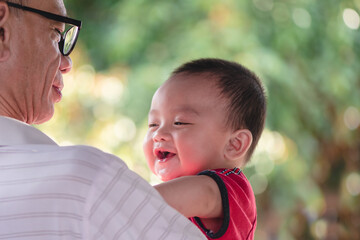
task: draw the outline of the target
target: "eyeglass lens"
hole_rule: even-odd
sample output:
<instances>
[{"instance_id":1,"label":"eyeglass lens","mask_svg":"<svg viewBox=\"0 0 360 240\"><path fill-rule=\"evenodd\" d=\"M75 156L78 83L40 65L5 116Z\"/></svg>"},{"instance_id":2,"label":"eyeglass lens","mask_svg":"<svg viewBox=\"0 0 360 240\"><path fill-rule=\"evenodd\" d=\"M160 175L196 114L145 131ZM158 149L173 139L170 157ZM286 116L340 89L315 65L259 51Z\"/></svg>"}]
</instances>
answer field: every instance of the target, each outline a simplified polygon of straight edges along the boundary
<instances>
[{"instance_id":1,"label":"eyeglass lens","mask_svg":"<svg viewBox=\"0 0 360 240\"><path fill-rule=\"evenodd\" d=\"M66 56L69 52L71 52L73 48L76 41L78 30L79 29L75 26L72 27L66 31L64 38L64 46L63 51Z\"/></svg>"}]
</instances>

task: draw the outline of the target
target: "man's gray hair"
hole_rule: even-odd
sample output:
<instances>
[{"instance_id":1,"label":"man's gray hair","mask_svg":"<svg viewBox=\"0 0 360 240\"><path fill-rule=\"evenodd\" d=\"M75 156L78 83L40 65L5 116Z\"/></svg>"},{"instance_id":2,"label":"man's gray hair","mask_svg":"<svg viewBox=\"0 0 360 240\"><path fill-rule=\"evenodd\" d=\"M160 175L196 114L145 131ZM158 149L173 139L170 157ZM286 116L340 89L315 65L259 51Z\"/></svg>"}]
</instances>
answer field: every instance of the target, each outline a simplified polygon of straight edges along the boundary
<instances>
[{"instance_id":1,"label":"man's gray hair","mask_svg":"<svg viewBox=\"0 0 360 240\"><path fill-rule=\"evenodd\" d=\"M6 2L10 2L22 5L28 0L7 0L8 1ZM16 14L14 15L18 15L18 13L22 10L15 8L11 8L10 11L12 11ZM6 1L6 0L0 0L1 1Z\"/></svg>"}]
</instances>

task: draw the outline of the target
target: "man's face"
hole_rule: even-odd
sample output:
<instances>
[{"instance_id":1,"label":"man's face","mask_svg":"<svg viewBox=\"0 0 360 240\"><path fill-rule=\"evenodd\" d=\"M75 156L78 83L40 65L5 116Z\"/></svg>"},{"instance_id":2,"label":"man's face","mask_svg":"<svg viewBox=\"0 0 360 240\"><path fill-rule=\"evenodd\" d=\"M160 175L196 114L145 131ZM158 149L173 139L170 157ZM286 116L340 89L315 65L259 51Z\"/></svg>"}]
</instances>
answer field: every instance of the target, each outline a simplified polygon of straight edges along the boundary
<instances>
[{"instance_id":1,"label":"man's face","mask_svg":"<svg viewBox=\"0 0 360 240\"><path fill-rule=\"evenodd\" d=\"M144 151L147 162L151 170L160 178L164 181L170 180L181 176L194 175L203 170L207 169L224 167L224 150L231 135L232 131L226 127L227 105L227 101L220 97L220 92L213 82L206 79L207 77L203 75L185 75L182 74L174 76L158 89L154 96L149 114L149 128L144 141Z\"/></svg>"},{"instance_id":2,"label":"man's face","mask_svg":"<svg viewBox=\"0 0 360 240\"><path fill-rule=\"evenodd\" d=\"M10 37L11 51L11 56L9 60L11 62L9 71L14 72L8 83L9 87L8 95L11 106L16 106L21 116L17 116L18 119L25 122L38 124L47 121L53 116L55 103L60 101L62 96L60 91L64 88L62 74L70 71L72 64L70 58L62 56L59 50L58 45L60 38L58 31L63 32L65 27L64 23L53 21L34 13L20 10L18 14L11 13L12 28ZM62 0L37 0L35 1L27 1L26 6L61 15L66 15L66 10Z\"/></svg>"}]
</instances>

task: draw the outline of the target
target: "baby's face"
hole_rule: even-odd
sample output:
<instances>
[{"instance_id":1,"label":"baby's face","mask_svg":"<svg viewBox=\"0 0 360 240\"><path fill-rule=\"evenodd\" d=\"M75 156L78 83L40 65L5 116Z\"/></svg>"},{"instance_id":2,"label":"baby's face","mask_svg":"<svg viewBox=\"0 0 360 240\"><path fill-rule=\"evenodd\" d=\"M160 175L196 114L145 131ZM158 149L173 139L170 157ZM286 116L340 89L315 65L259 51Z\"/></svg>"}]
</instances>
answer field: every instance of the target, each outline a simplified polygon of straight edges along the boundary
<instances>
[{"instance_id":1,"label":"baby's face","mask_svg":"<svg viewBox=\"0 0 360 240\"><path fill-rule=\"evenodd\" d=\"M220 91L214 85L213 80L207 79L208 77L204 75L188 75L180 74L172 77L160 87L153 97L149 115L149 126L147 134L144 141L144 151L147 162L152 172L164 181L167 181L181 176L194 175L203 170L224 167L224 151L226 147L232 131L226 127L226 100L220 97Z\"/></svg>"}]
</instances>

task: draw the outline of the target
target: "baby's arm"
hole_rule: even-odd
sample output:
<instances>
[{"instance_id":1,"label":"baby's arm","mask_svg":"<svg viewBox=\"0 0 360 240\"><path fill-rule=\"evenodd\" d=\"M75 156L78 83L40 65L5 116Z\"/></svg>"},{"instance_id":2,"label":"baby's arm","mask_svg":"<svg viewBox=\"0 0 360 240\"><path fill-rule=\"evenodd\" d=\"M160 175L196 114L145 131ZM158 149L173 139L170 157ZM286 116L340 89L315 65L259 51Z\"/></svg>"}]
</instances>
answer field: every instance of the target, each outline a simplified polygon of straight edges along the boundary
<instances>
[{"instance_id":1,"label":"baby's arm","mask_svg":"<svg viewBox=\"0 0 360 240\"><path fill-rule=\"evenodd\" d=\"M169 181L155 186L167 203L181 213L186 217L213 218L217 218L222 217L223 213L220 191L215 181L210 177L202 175L203 176L186 176L175 179Z\"/></svg>"}]
</instances>

